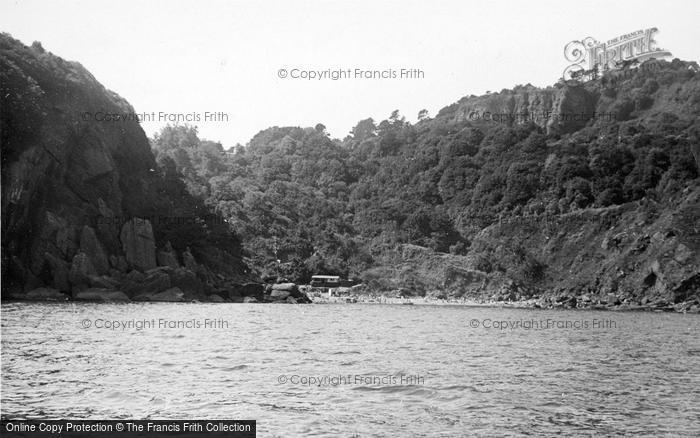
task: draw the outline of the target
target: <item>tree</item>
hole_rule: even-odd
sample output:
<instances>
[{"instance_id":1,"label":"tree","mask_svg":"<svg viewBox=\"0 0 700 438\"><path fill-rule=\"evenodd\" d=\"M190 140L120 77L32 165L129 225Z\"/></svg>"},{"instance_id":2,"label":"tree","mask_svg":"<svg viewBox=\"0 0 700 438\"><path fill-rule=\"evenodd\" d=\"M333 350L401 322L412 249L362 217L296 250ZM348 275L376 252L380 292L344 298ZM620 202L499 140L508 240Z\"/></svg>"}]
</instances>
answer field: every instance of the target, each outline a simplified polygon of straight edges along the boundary
<instances>
[{"instance_id":1,"label":"tree","mask_svg":"<svg viewBox=\"0 0 700 438\"><path fill-rule=\"evenodd\" d=\"M174 125L167 124L159 133L154 136L152 143L153 147L158 151L182 148L187 149L199 146L198 130L196 126L192 126L187 124L181 125Z\"/></svg>"},{"instance_id":2,"label":"tree","mask_svg":"<svg viewBox=\"0 0 700 438\"><path fill-rule=\"evenodd\" d=\"M404 117L400 116L399 111L400 110L393 110L389 118L390 124L393 125L401 125L405 121Z\"/></svg>"},{"instance_id":3,"label":"tree","mask_svg":"<svg viewBox=\"0 0 700 438\"><path fill-rule=\"evenodd\" d=\"M351 131L351 134L355 140L359 141L363 141L376 135L377 128L372 118L368 118L360 121Z\"/></svg>"},{"instance_id":4,"label":"tree","mask_svg":"<svg viewBox=\"0 0 700 438\"><path fill-rule=\"evenodd\" d=\"M591 187L589 181L580 177L576 177L566 182L566 200L567 204L574 206L577 208L583 208L588 206L593 200Z\"/></svg>"},{"instance_id":5,"label":"tree","mask_svg":"<svg viewBox=\"0 0 700 438\"><path fill-rule=\"evenodd\" d=\"M539 163L532 161L523 163L517 162L512 164L508 169L506 180L507 185L503 200L507 206L512 207L519 205L524 205L537 194L539 188L539 184L541 169Z\"/></svg>"}]
</instances>

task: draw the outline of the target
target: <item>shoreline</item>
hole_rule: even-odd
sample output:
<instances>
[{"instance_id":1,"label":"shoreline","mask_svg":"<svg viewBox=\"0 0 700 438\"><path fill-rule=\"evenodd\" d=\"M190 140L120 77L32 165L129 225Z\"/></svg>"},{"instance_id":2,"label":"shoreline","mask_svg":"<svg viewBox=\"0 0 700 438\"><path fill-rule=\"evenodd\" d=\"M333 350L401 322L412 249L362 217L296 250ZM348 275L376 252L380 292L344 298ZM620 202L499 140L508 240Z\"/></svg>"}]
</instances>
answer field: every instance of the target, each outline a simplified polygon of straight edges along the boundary
<instances>
[{"instance_id":1,"label":"shoreline","mask_svg":"<svg viewBox=\"0 0 700 438\"><path fill-rule=\"evenodd\" d=\"M700 308L690 306L686 308L683 304L662 306L630 304L625 303L617 305L596 304L576 306L569 306L564 303L545 305L537 300L508 301L460 300L455 299L451 300L433 299L421 297L411 298L393 298L384 296L368 297L329 297L310 296L313 304L359 304L382 305L456 306L471 307L498 308L544 310L576 310L626 312L642 312L692 314L700 314Z\"/></svg>"},{"instance_id":2,"label":"shoreline","mask_svg":"<svg viewBox=\"0 0 700 438\"><path fill-rule=\"evenodd\" d=\"M518 301L503 301L464 299L440 299L421 297L399 298L380 295L338 296L328 298L325 294L307 293L310 302L296 304L335 305L359 304L376 305L391 305L446 306L515 309L550 310L567 310L629 312L642 312L692 314L700 314L700 306L685 303L660 305L644 305L624 303L620 304L584 304L579 302L574 307L568 302L551 302L545 303L538 299L534 299ZM193 304L289 304L283 301L253 301L249 302L224 300L220 301L193 300L173 301L151 301L89 300L71 299L67 297L63 299L24 299L12 298L2 299L2 303L31 303L70 304L80 303L91 304L121 304L136 303L149 304L166 303Z\"/></svg>"}]
</instances>

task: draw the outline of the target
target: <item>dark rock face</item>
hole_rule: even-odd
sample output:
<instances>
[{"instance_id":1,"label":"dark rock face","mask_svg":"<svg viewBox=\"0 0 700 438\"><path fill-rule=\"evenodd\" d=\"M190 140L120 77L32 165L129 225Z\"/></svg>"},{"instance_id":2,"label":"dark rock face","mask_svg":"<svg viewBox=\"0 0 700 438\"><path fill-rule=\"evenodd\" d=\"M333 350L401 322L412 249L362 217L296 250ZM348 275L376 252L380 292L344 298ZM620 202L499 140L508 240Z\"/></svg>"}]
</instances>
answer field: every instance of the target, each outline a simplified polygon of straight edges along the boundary
<instances>
[{"instance_id":1,"label":"dark rock face","mask_svg":"<svg viewBox=\"0 0 700 438\"><path fill-rule=\"evenodd\" d=\"M0 38L0 68L2 72L2 212L3 258L13 255L25 274L17 276L5 271L3 259L3 283L21 286L33 274L47 284L54 284L62 289L66 288L63 262L71 263L71 283L80 284L85 276L109 273L108 255L121 252L115 245L119 238L114 229L97 220L107 213L116 216L133 216L145 211L152 194L147 189L155 163L146 138L138 122L106 123L95 120L95 113L133 112L133 108L125 101L99 84L92 75L79 64L31 49L4 34Z\"/></svg>"},{"instance_id":2,"label":"dark rock face","mask_svg":"<svg viewBox=\"0 0 700 438\"><path fill-rule=\"evenodd\" d=\"M129 289L128 293L135 295L152 294L161 292L171 287L171 283L169 275L165 272L158 270L153 270L148 272L143 280L135 284L134 287Z\"/></svg>"},{"instance_id":3,"label":"dark rock face","mask_svg":"<svg viewBox=\"0 0 700 438\"><path fill-rule=\"evenodd\" d=\"M155 239L153 233L152 227L149 221L144 219L133 219L124 224L121 230L120 238L127 262L137 269L145 271L156 267Z\"/></svg>"},{"instance_id":4,"label":"dark rock face","mask_svg":"<svg viewBox=\"0 0 700 438\"><path fill-rule=\"evenodd\" d=\"M205 286L203 282L199 279L195 273L184 268L177 268L168 272L170 272L170 281L172 286L181 288L183 290L188 291L194 294L200 294L204 292Z\"/></svg>"},{"instance_id":5,"label":"dark rock face","mask_svg":"<svg viewBox=\"0 0 700 438\"><path fill-rule=\"evenodd\" d=\"M97 273L101 275L109 272L109 261L102 244L97 237L94 229L89 226L85 225L82 230L80 240L80 250L87 255L87 257L91 262Z\"/></svg>"},{"instance_id":6,"label":"dark rock face","mask_svg":"<svg viewBox=\"0 0 700 438\"><path fill-rule=\"evenodd\" d=\"M259 283L246 283L244 284L237 284L229 285L228 290L228 295L229 299L233 300L237 300L246 297L250 297L254 298L258 301L262 300L264 295L265 289L264 285Z\"/></svg>"},{"instance_id":7,"label":"dark rock face","mask_svg":"<svg viewBox=\"0 0 700 438\"><path fill-rule=\"evenodd\" d=\"M136 112L123 98L104 88L80 63L67 61L35 47L30 48L6 34L0 34L0 110L2 157L2 293L4 297L16 296L27 297L26 292L48 286L77 298L91 288L123 291L128 297L140 293L159 293L175 285L195 296L204 292L205 282L217 282L221 279L210 272L209 260L197 260L200 254L187 251L183 258L187 271L179 271L178 254L166 241L157 242L159 227L148 219L161 212L153 210L164 198L157 188L163 183L147 138L137 120L103 121L104 114L131 114ZM234 275L243 271L241 259L218 248L210 253L225 255L226 274ZM175 271L151 273L159 264Z\"/></svg>"},{"instance_id":8,"label":"dark rock face","mask_svg":"<svg viewBox=\"0 0 700 438\"><path fill-rule=\"evenodd\" d=\"M211 302L218 303L226 302L225 301L220 295L216 294L213 294L208 296L208 300Z\"/></svg>"},{"instance_id":9,"label":"dark rock face","mask_svg":"<svg viewBox=\"0 0 700 438\"><path fill-rule=\"evenodd\" d=\"M587 121L577 117L568 117L574 114L590 114L594 112L597 98L595 93L591 92L584 87L565 87L557 89L552 87L542 89L529 85L518 87L511 92L490 94L478 97L474 96L460 100L457 104L453 117L455 121L475 120L486 120L511 125L524 124L532 122L545 129L547 133L565 133L575 131L586 125Z\"/></svg>"},{"instance_id":10,"label":"dark rock face","mask_svg":"<svg viewBox=\"0 0 700 438\"><path fill-rule=\"evenodd\" d=\"M70 292L71 288L69 278L70 265L65 261L49 253L45 253L46 260L48 264L48 267L52 277L51 282L60 292Z\"/></svg>"},{"instance_id":11,"label":"dark rock face","mask_svg":"<svg viewBox=\"0 0 700 438\"><path fill-rule=\"evenodd\" d=\"M167 242L165 248L158 251L156 257L158 266L167 266L175 269L179 268L179 263L177 259L177 256L169 242Z\"/></svg>"},{"instance_id":12,"label":"dark rock face","mask_svg":"<svg viewBox=\"0 0 700 438\"><path fill-rule=\"evenodd\" d=\"M87 254L83 252L78 252L73 258L70 271L69 280L73 289L78 289L83 288L90 283L90 277L97 276L97 272Z\"/></svg>"}]
</instances>

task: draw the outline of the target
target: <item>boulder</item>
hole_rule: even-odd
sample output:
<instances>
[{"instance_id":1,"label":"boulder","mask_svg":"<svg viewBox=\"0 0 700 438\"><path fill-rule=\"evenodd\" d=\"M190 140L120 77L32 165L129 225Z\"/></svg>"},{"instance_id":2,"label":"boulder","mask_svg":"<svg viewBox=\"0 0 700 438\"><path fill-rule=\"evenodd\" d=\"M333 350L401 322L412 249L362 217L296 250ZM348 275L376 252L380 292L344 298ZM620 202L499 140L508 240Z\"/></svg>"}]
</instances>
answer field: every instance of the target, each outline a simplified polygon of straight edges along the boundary
<instances>
[{"instance_id":1,"label":"boulder","mask_svg":"<svg viewBox=\"0 0 700 438\"><path fill-rule=\"evenodd\" d=\"M228 292L228 297L233 300L242 297L255 297L258 301L263 299L263 297L265 290L265 285L258 283L247 283L243 284L231 284L227 286Z\"/></svg>"},{"instance_id":2,"label":"boulder","mask_svg":"<svg viewBox=\"0 0 700 438\"><path fill-rule=\"evenodd\" d=\"M34 301L64 301L68 300L68 296L60 292L56 289L50 288L38 288L28 292L24 294L23 299Z\"/></svg>"},{"instance_id":3,"label":"boulder","mask_svg":"<svg viewBox=\"0 0 700 438\"><path fill-rule=\"evenodd\" d=\"M297 300L293 297L289 296L290 297L287 297L285 301L290 304L297 304Z\"/></svg>"},{"instance_id":4,"label":"boulder","mask_svg":"<svg viewBox=\"0 0 700 438\"><path fill-rule=\"evenodd\" d=\"M191 252L189 248L187 248L182 254L183 261L184 267L192 271L197 272L199 268L199 266Z\"/></svg>"},{"instance_id":5,"label":"boulder","mask_svg":"<svg viewBox=\"0 0 700 438\"><path fill-rule=\"evenodd\" d=\"M227 297L231 300L235 300L240 299L241 301L243 297L240 292L240 289L228 285L225 289L220 291L220 295Z\"/></svg>"},{"instance_id":6,"label":"boulder","mask_svg":"<svg viewBox=\"0 0 700 438\"><path fill-rule=\"evenodd\" d=\"M145 275L141 272L136 270L132 270L126 275L125 280L127 281L131 281L136 283L140 283L144 281L145 277Z\"/></svg>"},{"instance_id":7,"label":"boulder","mask_svg":"<svg viewBox=\"0 0 700 438\"><path fill-rule=\"evenodd\" d=\"M274 291L276 290L281 291L287 291L291 292L298 289L297 285L294 283L280 283L272 285L272 289Z\"/></svg>"},{"instance_id":8,"label":"boulder","mask_svg":"<svg viewBox=\"0 0 700 438\"><path fill-rule=\"evenodd\" d=\"M241 294L244 296L252 296L258 299L264 294L265 288L263 284L257 283L244 283L241 288Z\"/></svg>"},{"instance_id":9,"label":"boulder","mask_svg":"<svg viewBox=\"0 0 700 438\"><path fill-rule=\"evenodd\" d=\"M71 284L75 286L80 285L85 285L89 284L89 277L93 276L97 276L97 273L86 253L82 252L78 252L73 258L69 274L69 280Z\"/></svg>"},{"instance_id":10,"label":"boulder","mask_svg":"<svg viewBox=\"0 0 700 438\"><path fill-rule=\"evenodd\" d=\"M210 302L219 303L225 302L225 301L221 296L216 294L213 294L208 296Z\"/></svg>"},{"instance_id":11,"label":"boulder","mask_svg":"<svg viewBox=\"0 0 700 438\"><path fill-rule=\"evenodd\" d=\"M306 293L299 292L299 296L293 297L298 304L305 304L312 303L312 301L308 296ZM352 301L355 302L357 301Z\"/></svg>"},{"instance_id":12,"label":"boulder","mask_svg":"<svg viewBox=\"0 0 700 438\"><path fill-rule=\"evenodd\" d=\"M114 279L118 279L120 282L123 281L124 277L125 277L124 272L121 271L113 268L111 268L109 272L109 277L111 277Z\"/></svg>"},{"instance_id":13,"label":"boulder","mask_svg":"<svg viewBox=\"0 0 700 438\"><path fill-rule=\"evenodd\" d=\"M120 290L124 291L127 295L132 296L138 291L145 278L144 274L136 270L132 270L125 275L122 282L120 286Z\"/></svg>"},{"instance_id":14,"label":"boulder","mask_svg":"<svg viewBox=\"0 0 700 438\"><path fill-rule=\"evenodd\" d=\"M149 294L154 294L165 290L171 287L170 278L168 274L159 270L153 270L146 274L141 281L131 281L129 277L135 278L136 276L129 273L127 276L127 281L122 285L122 289L130 296L137 296Z\"/></svg>"},{"instance_id":15,"label":"boulder","mask_svg":"<svg viewBox=\"0 0 700 438\"><path fill-rule=\"evenodd\" d=\"M86 301L111 302L125 302L130 301L129 297L123 292L111 289L101 288L92 288L79 292L75 296L75 300Z\"/></svg>"},{"instance_id":16,"label":"boulder","mask_svg":"<svg viewBox=\"0 0 700 438\"><path fill-rule=\"evenodd\" d=\"M243 303L257 303L259 302L255 297L249 296L247 296L243 298Z\"/></svg>"},{"instance_id":17,"label":"boulder","mask_svg":"<svg viewBox=\"0 0 700 438\"><path fill-rule=\"evenodd\" d=\"M193 294L198 294L202 293L204 289L204 285L195 273L185 268L180 267L169 271L170 281L171 286L179 288Z\"/></svg>"},{"instance_id":18,"label":"boulder","mask_svg":"<svg viewBox=\"0 0 700 438\"><path fill-rule=\"evenodd\" d=\"M145 292L159 292L167 289L171 287L170 277L167 273L160 271L155 271L147 274L143 282L141 290Z\"/></svg>"},{"instance_id":19,"label":"boulder","mask_svg":"<svg viewBox=\"0 0 700 438\"><path fill-rule=\"evenodd\" d=\"M124 256L120 255L118 256L114 255L110 255L109 258L110 266L115 269L121 272L126 272L128 269L128 265L126 260Z\"/></svg>"},{"instance_id":20,"label":"boulder","mask_svg":"<svg viewBox=\"0 0 700 438\"><path fill-rule=\"evenodd\" d=\"M158 266L168 266L174 268L178 268L179 264L176 257L174 253L169 252L161 250L157 254L157 262Z\"/></svg>"},{"instance_id":21,"label":"boulder","mask_svg":"<svg viewBox=\"0 0 700 438\"><path fill-rule=\"evenodd\" d=\"M137 269L145 271L156 267L155 241L151 224L147 219L135 218L123 224L120 235L123 250L126 256L126 261Z\"/></svg>"},{"instance_id":22,"label":"boulder","mask_svg":"<svg viewBox=\"0 0 700 438\"><path fill-rule=\"evenodd\" d=\"M287 299L291 295L291 291L287 290L285 290L273 289L270 294L270 299L278 301Z\"/></svg>"},{"instance_id":23,"label":"boulder","mask_svg":"<svg viewBox=\"0 0 700 438\"><path fill-rule=\"evenodd\" d=\"M168 266L174 269L179 268L179 264L177 256L170 243L171 242L167 242L164 248L158 251L156 256L157 260L157 264L160 266Z\"/></svg>"},{"instance_id":24,"label":"boulder","mask_svg":"<svg viewBox=\"0 0 700 438\"><path fill-rule=\"evenodd\" d=\"M184 293L181 289L177 287L173 287L162 292L156 294L152 294L149 301L164 302L180 302L184 301Z\"/></svg>"},{"instance_id":25,"label":"boulder","mask_svg":"<svg viewBox=\"0 0 700 438\"><path fill-rule=\"evenodd\" d=\"M98 274L108 274L110 266L109 260L103 246L97 237L95 231L92 227L85 225L82 230L80 238L80 251L86 254Z\"/></svg>"}]
</instances>

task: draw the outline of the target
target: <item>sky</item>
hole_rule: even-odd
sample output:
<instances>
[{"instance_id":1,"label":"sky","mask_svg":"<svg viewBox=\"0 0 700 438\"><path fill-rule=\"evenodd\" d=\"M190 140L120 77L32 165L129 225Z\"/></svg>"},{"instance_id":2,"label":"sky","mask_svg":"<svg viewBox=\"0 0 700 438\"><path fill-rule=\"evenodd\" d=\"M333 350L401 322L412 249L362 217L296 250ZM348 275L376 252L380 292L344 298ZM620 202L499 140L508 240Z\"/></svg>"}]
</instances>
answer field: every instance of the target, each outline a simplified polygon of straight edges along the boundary
<instances>
[{"instance_id":1,"label":"sky","mask_svg":"<svg viewBox=\"0 0 700 438\"><path fill-rule=\"evenodd\" d=\"M700 60L700 2L694 0L575 1L431 1L308 1L203 1L175 0L99 2L92 0L52 1L0 0L0 29L28 45L39 40L45 49L65 59L80 62L106 87L126 98L138 113L155 114L155 120L141 123L149 137L173 118L189 117L199 129L200 137L221 142L225 148L246 143L258 132L271 126L313 126L322 122L332 137L343 138L358 121L370 117L380 122L396 109L413 123L419 111L426 108L431 116L463 96L510 88L518 84L551 85L558 80L567 64L562 49L570 41L589 37L604 41L641 29L658 27L657 44L683 60ZM301 77L312 71L349 71L338 80ZM365 77L368 69L390 77Z\"/></svg>"}]
</instances>

